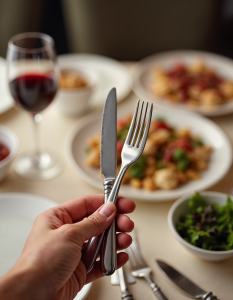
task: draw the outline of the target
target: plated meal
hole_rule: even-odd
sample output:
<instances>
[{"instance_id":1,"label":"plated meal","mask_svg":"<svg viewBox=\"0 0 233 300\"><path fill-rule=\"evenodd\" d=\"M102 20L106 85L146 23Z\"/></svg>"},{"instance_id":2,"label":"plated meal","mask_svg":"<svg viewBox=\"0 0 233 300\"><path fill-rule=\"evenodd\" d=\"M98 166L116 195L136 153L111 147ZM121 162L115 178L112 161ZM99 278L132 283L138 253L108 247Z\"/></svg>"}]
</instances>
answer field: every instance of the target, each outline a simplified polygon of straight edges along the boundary
<instances>
[{"instance_id":1,"label":"plated meal","mask_svg":"<svg viewBox=\"0 0 233 300\"><path fill-rule=\"evenodd\" d=\"M232 76L233 61L222 56L206 52L186 50L187 51L172 51L160 53L147 57L136 64L133 70L133 91L141 98L145 98L155 102L160 107L168 107L194 111L209 116L214 116L227 114L233 111L233 74Z\"/></svg>"},{"instance_id":2,"label":"plated meal","mask_svg":"<svg viewBox=\"0 0 233 300\"><path fill-rule=\"evenodd\" d=\"M121 184L128 184L137 189L143 188L148 191L160 190L171 190L192 180L199 180L201 177L201 172L207 170L212 151L212 147L206 144L200 136L193 135L188 127L172 127L165 119L161 118L154 119L151 123L150 129L145 148L139 160L130 167L126 172ZM88 166L99 169L100 167L100 133L87 139L88 146L85 150L87 154L86 163ZM121 164L121 153L129 128L132 119L132 115L126 115L123 119L119 119L117 123L117 152L118 172Z\"/></svg>"},{"instance_id":3,"label":"plated meal","mask_svg":"<svg viewBox=\"0 0 233 300\"><path fill-rule=\"evenodd\" d=\"M233 81L227 80L219 75L215 70L211 68L203 61L198 61L197 61L189 65L181 62L173 65L171 68L166 69L162 67L157 67L152 70L151 90L154 95L159 97L163 97L165 101L169 101L173 103L184 103L190 106L203 106L211 108L214 108L219 105L225 104L233 100Z\"/></svg>"},{"instance_id":4,"label":"plated meal","mask_svg":"<svg viewBox=\"0 0 233 300\"><path fill-rule=\"evenodd\" d=\"M80 88L87 87L89 83L87 81L83 76L76 71L71 69L72 70L63 70L61 71L60 88L65 89L75 89Z\"/></svg>"},{"instance_id":5,"label":"plated meal","mask_svg":"<svg viewBox=\"0 0 233 300\"><path fill-rule=\"evenodd\" d=\"M64 55L58 55L58 63L61 69L66 68L74 69L78 68L89 70L95 74L97 81L98 88L96 88L90 100L90 104L92 108L94 108L102 106L110 89L113 87L117 87L117 101L119 102L123 100L129 93L131 89L131 77L129 72L127 68L120 62L105 56L90 54L68 54Z\"/></svg>"},{"instance_id":6,"label":"plated meal","mask_svg":"<svg viewBox=\"0 0 233 300\"><path fill-rule=\"evenodd\" d=\"M163 126L168 126L173 130L161 131L168 139L164 145L169 145L174 137L174 133L185 136L189 136L188 141L192 144L191 149L204 149L206 156L205 160L201 159L195 161L194 156L191 151L182 149L185 139L177 136L173 142L181 139L178 144L179 149L176 153L174 158L170 156L171 160L164 165L163 159L151 159L149 155L143 155L144 159L138 161L139 165L131 171L137 176L139 168L144 168L145 179L149 177L148 183L144 178L133 178L133 186L128 183L131 179L128 175L125 175L126 184L122 184L119 193L120 195L144 201L164 201L177 198L187 193L205 189L219 181L226 173L231 166L232 156L232 151L231 146L224 132L213 122L199 115L188 112L184 114L177 110L176 109L154 109L153 122L156 122L163 117ZM100 174L99 146L102 115L101 113L96 113L83 118L73 130L68 139L67 155L69 163L83 180L102 191L103 191L103 179ZM97 146L92 157L95 168L86 164L87 157L91 158L85 151L89 152L87 140L93 137L95 138L90 142ZM127 114L132 115L132 107L128 106L118 110L118 119L123 121ZM118 153L122 145L123 141L119 141L127 131L123 125L122 130L118 130ZM155 146L145 147L145 151L154 151ZM170 180L164 179L172 173L172 183L170 186ZM165 185L165 181L169 182L169 189L164 189ZM147 161L151 161L151 168L148 168ZM158 177L154 175L157 171L160 175ZM187 168L186 170L178 170L178 168ZM135 189L134 184L141 186ZM151 131L148 141L150 141L152 133ZM199 144L194 146L192 142ZM159 150L163 149L156 146Z\"/></svg>"}]
</instances>

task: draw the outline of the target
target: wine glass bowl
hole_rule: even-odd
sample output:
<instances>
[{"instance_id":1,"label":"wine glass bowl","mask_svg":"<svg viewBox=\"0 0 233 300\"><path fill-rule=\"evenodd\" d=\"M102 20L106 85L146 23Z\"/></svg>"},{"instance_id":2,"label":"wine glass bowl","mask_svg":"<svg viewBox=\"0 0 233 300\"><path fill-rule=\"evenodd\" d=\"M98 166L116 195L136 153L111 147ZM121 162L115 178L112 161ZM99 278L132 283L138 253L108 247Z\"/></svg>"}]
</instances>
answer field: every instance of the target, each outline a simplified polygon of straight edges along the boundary
<instances>
[{"instance_id":1,"label":"wine glass bowl","mask_svg":"<svg viewBox=\"0 0 233 300\"><path fill-rule=\"evenodd\" d=\"M33 180L44 180L52 178L58 175L63 168L61 160L53 154L46 152L40 150L38 139L38 124L42 118L40 114L43 110L47 108L53 100L57 92L59 77L59 70L56 61L56 56L53 39L46 34L30 32L32 33L23 33L15 36L8 41L7 60L7 69L10 92L17 106L26 111L32 116L35 129L35 149L29 152L24 153L16 160L15 167L15 171L22 177Z\"/></svg>"}]
</instances>

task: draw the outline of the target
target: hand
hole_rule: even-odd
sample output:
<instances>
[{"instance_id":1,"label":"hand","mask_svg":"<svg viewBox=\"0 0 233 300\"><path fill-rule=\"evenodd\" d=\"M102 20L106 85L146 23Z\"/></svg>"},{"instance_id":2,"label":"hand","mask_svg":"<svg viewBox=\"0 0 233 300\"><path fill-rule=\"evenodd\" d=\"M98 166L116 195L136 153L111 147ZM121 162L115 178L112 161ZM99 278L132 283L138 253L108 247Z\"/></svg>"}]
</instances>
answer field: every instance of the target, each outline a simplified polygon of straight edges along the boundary
<instances>
[{"instance_id":1,"label":"hand","mask_svg":"<svg viewBox=\"0 0 233 300\"><path fill-rule=\"evenodd\" d=\"M104 195L93 195L79 198L47 210L39 215L36 219L33 227L28 237L21 255L13 268L4 276L0 280L0 298L9 300L46 299L66 300L73 299L85 284L103 276L99 268L99 261L96 262L91 272L87 274L84 264L81 260L82 250L86 241L92 237L100 234L111 224L115 216L117 221L117 241L117 248L120 250L128 247L132 241L130 236L125 233L133 229L133 222L124 214L132 212L136 206L131 200L119 197L116 206L111 203L104 204ZM127 262L128 258L127 254L123 252L117 254L117 266L118 268Z\"/></svg>"}]
</instances>

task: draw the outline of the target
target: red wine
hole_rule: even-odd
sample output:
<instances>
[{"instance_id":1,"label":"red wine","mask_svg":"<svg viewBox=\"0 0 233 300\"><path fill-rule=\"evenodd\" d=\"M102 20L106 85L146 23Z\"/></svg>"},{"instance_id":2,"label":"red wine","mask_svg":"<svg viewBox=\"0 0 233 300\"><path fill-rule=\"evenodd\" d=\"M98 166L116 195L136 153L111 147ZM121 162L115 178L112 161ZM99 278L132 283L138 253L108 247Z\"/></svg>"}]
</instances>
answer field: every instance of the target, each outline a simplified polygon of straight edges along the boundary
<instances>
[{"instance_id":1,"label":"red wine","mask_svg":"<svg viewBox=\"0 0 233 300\"><path fill-rule=\"evenodd\" d=\"M30 112L35 113L39 112L46 108L53 100L57 90L57 84L55 80L51 77L47 75L41 74L31 73L17 77L11 81L10 81L9 85L11 93L15 101L24 109Z\"/></svg>"}]
</instances>

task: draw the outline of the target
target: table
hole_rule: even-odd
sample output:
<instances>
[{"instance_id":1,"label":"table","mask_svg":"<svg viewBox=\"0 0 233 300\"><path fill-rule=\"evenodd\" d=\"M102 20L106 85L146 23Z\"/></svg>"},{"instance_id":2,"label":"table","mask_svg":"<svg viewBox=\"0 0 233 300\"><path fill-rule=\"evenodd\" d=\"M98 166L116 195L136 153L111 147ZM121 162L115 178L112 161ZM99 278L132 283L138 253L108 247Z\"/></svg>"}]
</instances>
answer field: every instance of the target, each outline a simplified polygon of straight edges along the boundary
<instances>
[{"instance_id":1,"label":"table","mask_svg":"<svg viewBox=\"0 0 233 300\"><path fill-rule=\"evenodd\" d=\"M179 291L163 274L154 262L155 257L165 260L186 274L207 291L211 291L222 300L228 300L233 299L233 290L232 286L233 274L232 270L233 264L233 258L222 262L205 262L200 260L189 253L178 243L169 230L167 222L167 214L174 201L158 203L145 202L136 200L136 211L130 216L134 222L141 250L146 260L151 267L153 272L153 278L166 295L169 300L184 300L188 297ZM62 173L57 177L51 180L34 182L22 179L15 174L12 164L6 177L0 184L0 193L15 192L30 193L50 198L58 203L62 203L71 199L76 198L82 195L101 193L101 191L89 185L82 180L70 166L66 158L66 153L67 139L70 132L82 118L71 118L60 115L56 110L53 104L43 113L43 119L40 125L40 143L41 147L54 149L58 152L65 162L65 167ZM27 113L21 110L14 108L0 116L0 124L6 126L17 134L20 141L20 148L19 153L34 146L32 121ZM116 286L111 286L109 276L98 280L94 283L90 292L86 299L89 300L116 300L121 299L121 295L120 288ZM155 297L144 279L137 279L137 284L130 285L129 288L133 295L135 300L140 299L154 300ZM223 129L233 144L233 114L223 116L210 118ZM218 183L209 190L223 192L227 193L233 185L233 169L232 165L227 175ZM128 105L135 106L135 101L138 99L132 91L123 101L118 104L118 108L123 109ZM133 65L133 62L123 62L130 70ZM95 109L102 111L102 106Z\"/></svg>"}]
</instances>

